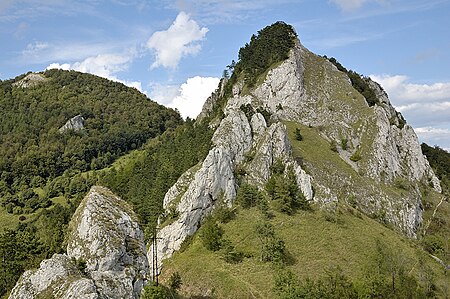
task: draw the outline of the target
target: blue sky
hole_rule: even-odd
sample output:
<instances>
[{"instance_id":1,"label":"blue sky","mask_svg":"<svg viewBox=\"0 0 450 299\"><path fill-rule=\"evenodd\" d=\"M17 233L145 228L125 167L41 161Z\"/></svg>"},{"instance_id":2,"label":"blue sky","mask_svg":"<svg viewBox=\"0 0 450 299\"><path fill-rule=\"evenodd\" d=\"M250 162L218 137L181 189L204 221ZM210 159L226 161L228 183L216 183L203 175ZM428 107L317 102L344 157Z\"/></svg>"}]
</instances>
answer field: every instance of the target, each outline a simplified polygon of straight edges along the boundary
<instances>
[{"instance_id":1,"label":"blue sky","mask_svg":"<svg viewBox=\"0 0 450 299\"><path fill-rule=\"evenodd\" d=\"M450 0L272 0L247 1L243 0L188 0L166 1L120 0L0 0L0 79L5 80L29 71L41 71L51 66L93 73L136 87L158 102L178 109L185 116L195 117L205 99L215 87L226 65L237 58L238 50L260 29L277 21L282 20L294 26L303 45L318 54L336 58L346 67L373 78L383 85L393 103L415 129L421 141L450 150Z\"/></svg>"}]
</instances>

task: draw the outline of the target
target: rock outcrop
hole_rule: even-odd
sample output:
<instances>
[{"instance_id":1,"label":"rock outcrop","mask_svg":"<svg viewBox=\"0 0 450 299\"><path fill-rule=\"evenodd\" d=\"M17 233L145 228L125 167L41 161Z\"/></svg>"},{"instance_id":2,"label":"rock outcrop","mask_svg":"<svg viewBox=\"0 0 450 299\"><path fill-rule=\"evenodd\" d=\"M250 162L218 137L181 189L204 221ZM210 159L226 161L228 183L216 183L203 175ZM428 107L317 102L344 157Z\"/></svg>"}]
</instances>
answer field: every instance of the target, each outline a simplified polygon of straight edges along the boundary
<instances>
[{"instance_id":1,"label":"rock outcrop","mask_svg":"<svg viewBox=\"0 0 450 299\"><path fill-rule=\"evenodd\" d=\"M365 78L378 97L378 103L370 108L364 97L355 89L346 73L340 71L329 61L310 52L297 41L286 60L267 72L263 81L250 89L239 79L231 88L231 94L226 100L222 113L215 111L223 105L225 78L216 91L207 101L197 121L210 120L211 128L217 128L213 138L213 146L203 163L190 169L168 192L164 200L164 209L178 212L179 217L173 222L161 228L158 234L158 257L163 260L180 248L182 242L196 231L204 218L219 204L231 204L239 187L236 178L237 170L244 173L244 180L262 188L270 176L270 169L275 160L280 160L293 169L296 175L298 185L306 198L322 205L336 205L340 200L357 207L364 212L383 221L394 225L413 239L422 221L421 197L418 186L423 183L431 183L436 191L440 191L439 182L422 154L416 135L390 103L385 93L378 84ZM317 129L317 137L334 146L335 150L350 169L347 173L340 173L328 162L319 167L310 161L306 161L308 174L294 157L285 122L289 122ZM400 195L382 184L393 184L399 180L404 180L411 186ZM151 247L149 255L156 249Z\"/></svg>"},{"instance_id":2,"label":"rock outcrop","mask_svg":"<svg viewBox=\"0 0 450 299\"><path fill-rule=\"evenodd\" d=\"M46 79L42 74L34 73L30 73L27 75L22 79L12 84L14 86L25 88L33 87L38 85L45 81Z\"/></svg>"},{"instance_id":3,"label":"rock outcrop","mask_svg":"<svg viewBox=\"0 0 450 299\"><path fill-rule=\"evenodd\" d=\"M74 215L70 223L67 254L56 254L50 259L42 261L39 269L26 271L15 286L9 298L37 298L41 297L62 298L139 298L148 270L148 263L142 230L139 228L136 217L130 207L122 200L103 187L94 186L83 200Z\"/></svg>"},{"instance_id":4,"label":"rock outcrop","mask_svg":"<svg viewBox=\"0 0 450 299\"><path fill-rule=\"evenodd\" d=\"M85 120L83 116L81 115L76 115L67 121L58 131L61 133L63 133L70 130L77 131L84 129Z\"/></svg>"},{"instance_id":5,"label":"rock outcrop","mask_svg":"<svg viewBox=\"0 0 450 299\"><path fill-rule=\"evenodd\" d=\"M212 138L213 146L200 168L190 170L169 190L164 200L164 206L166 210L174 209L178 212L179 216L173 223L161 228L158 234L157 248L150 247L148 254L150 257L155 249L161 261L171 256L174 251L178 250L185 239L196 232L202 221L215 207L221 204L231 206L236 196L238 186L236 180L236 171L239 167L247 173L244 179L262 188L269 178L271 165L279 158L286 164L293 166L298 185L308 201L313 199L313 194L310 177L293 158L291 148L285 127L274 114L273 124L269 125L258 109L267 109L268 102L264 101L251 96L240 96L240 90L241 86L237 85L233 92L235 96L228 100L223 112L225 116L220 122ZM198 121L200 121L211 114L223 91L222 82L215 94L210 97L206 103ZM250 104L255 113L251 116L246 115L240 106ZM271 103L275 111L278 102ZM254 160L248 157L254 155ZM214 127L215 120L211 120Z\"/></svg>"}]
</instances>

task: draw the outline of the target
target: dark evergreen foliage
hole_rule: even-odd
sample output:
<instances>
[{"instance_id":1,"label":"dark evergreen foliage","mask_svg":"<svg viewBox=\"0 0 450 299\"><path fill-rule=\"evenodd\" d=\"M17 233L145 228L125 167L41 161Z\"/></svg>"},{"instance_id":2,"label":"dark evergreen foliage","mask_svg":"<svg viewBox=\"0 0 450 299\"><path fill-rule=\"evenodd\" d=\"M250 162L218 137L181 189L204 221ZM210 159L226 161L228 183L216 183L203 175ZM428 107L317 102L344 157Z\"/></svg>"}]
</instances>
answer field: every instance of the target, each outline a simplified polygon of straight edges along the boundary
<instances>
[{"instance_id":1,"label":"dark evergreen foliage","mask_svg":"<svg viewBox=\"0 0 450 299\"><path fill-rule=\"evenodd\" d=\"M294 46L297 35L292 26L282 22L277 22L264 28L257 33L257 35L252 35L250 42L239 50L239 60L235 66L233 74L243 74L245 83L250 87L254 86L258 77L263 73L273 64L284 60L288 58L289 50Z\"/></svg>"},{"instance_id":2,"label":"dark evergreen foliage","mask_svg":"<svg viewBox=\"0 0 450 299\"><path fill-rule=\"evenodd\" d=\"M282 264L286 261L287 257L287 252L286 248L285 243L281 238L276 235L274 226L270 222L264 221L257 224L255 229L261 245L261 253L260 257L261 261L266 262L273 262L277 264Z\"/></svg>"},{"instance_id":3,"label":"dark evergreen foliage","mask_svg":"<svg viewBox=\"0 0 450 299\"><path fill-rule=\"evenodd\" d=\"M298 187L295 174L292 167L287 167L278 159L273 165L271 170L272 174L265 186L266 191L272 201L272 205L274 209L287 214L293 214L298 209L307 210L311 209L308 202L301 191Z\"/></svg>"},{"instance_id":4,"label":"dark evergreen foliage","mask_svg":"<svg viewBox=\"0 0 450 299\"><path fill-rule=\"evenodd\" d=\"M216 223L212 217L206 220L202 225L202 227L200 233L200 237L203 244L208 250L213 251L218 251L222 246L223 229Z\"/></svg>"},{"instance_id":5,"label":"dark evergreen foliage","mask_svg":"<svg viewBox=\"0 0 450 299\"><path fill-rule=\"evenodd\" d=\"M423 153L427 158L437 177L440 179L443 186L446 190L450 190L450 153L436 145L433 148L425 143L421 143L421 148Z\"/></svg>"},{"instance_id":6,"label":"dark evergreen foliage","mask_svg":"<svg viewBox=\"0 0 450 299\"><path fill-rule=\"evenodd\" d=\"M107 186L114 192L133 204L135 210L140 217L143 223L147 225L147 230L152 232L156 225L157 220L163 211L163 199L166 192L186 170L203 160L206 156L210 148L212 135L212 131L206 122L202 124L194 125L193 121L189 120L183 125L174 130L168 131L159 138L157 142L153 142L149 145L145 147L145 153L142 159L134 162L134 164L125 169L113 169L105 173L100 179L101 184Z\"/></svg>"}]
</instances>

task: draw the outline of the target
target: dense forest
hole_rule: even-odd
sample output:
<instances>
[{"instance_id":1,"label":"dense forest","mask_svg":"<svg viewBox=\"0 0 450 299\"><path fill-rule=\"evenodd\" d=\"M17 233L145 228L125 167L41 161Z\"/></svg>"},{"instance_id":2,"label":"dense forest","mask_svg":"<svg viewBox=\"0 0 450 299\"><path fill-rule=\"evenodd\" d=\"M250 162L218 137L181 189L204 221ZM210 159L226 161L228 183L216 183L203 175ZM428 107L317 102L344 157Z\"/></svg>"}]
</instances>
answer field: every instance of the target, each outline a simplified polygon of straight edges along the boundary
<instances>
[{"instance_id":1,"label":"dense forest","mask_svg":"<svg viewBox=\"0 0 450 299\"><path fill-rule=\"evenodd\" d=\"M46 80L34 87L23 88L12 84L22 78L0 82L0 109L2 113L0 124L0 189L1 204L11 213L20 214L28 214L39 208L52 205L48 198L58 194L58 190L48 190L56 185L52 181L64 174L68 177L72 173L101 169L110 164L114 159L132 149L138 148L148 139L163 133L166 129L175 127L181 123L181 118L176 112L152 102L141 93L120 83L114 82L95 76L72 71L48 70L42 74ZM65 132L57 131L66 121L79 114L86 120L84 129L79 131L69 130ZM49 191L38 195L35 188L42 188Z\"/></svg>"}]
</instances>

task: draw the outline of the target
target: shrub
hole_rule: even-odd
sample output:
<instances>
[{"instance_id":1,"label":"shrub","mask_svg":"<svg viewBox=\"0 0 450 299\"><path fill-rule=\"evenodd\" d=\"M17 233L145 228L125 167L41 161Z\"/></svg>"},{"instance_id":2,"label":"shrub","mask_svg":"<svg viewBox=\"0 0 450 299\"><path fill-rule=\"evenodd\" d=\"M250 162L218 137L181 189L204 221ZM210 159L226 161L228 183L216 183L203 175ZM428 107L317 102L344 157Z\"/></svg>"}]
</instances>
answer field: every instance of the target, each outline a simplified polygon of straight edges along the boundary
<instances>
[{"instance_id":1,"label":"shrub","mask_svg":"<svg viewBox=\"0 0 450 299\"><path fill-rule=\"evenodd\" d=\"M266 262L283 263L286 258L286 251L285 242L277 236L276 236L273 225L268 222L261 222L256 225L256 232L261 243L261 256L260 254L261 261Z\"/></svg>"},{"instance_id":2,"label":"shrub","mask_svg":"<svg viewBox=\"0 0 450 299\"><path fill-rule=\"evenodd\" d=\"M144 288L144 290L141 296L141 299L162 299L173 298L172 294L168 288L163 286L164 285L157 285L153 283L149 283L151 284L147 284Z\"/></svg>"},{"instance_id":3,"label":"shrub","mask_svg":"<svg viewBox=\"0 0 450 299\"><path fill-rule=\"evenodd\" d=\"M265 186L267 193L272 201L272 205L274 209L287 214L292 214L299 208L305 210L309 210L310 208L308 202L298 187L295 174L291 166L287 168L286 173L284 173L285 166L283 164L282 167L277 166L276 168L273 167L272 175L269 179ZM279 172L282 168L284 172Z\"/></svg>"},{"instance_id":4,"label":"shrub","mask_svg":"<svg viewBox=\"0 0 450 299\"><path fill-rule=\"evenodd\" d=\"M341 140L341 147L343 150L347 150L348 146L348 140L345 138Z\"/></svg>"},{"instance_id":5,"label":"shrub","mask_svg":"<svg viewBox=\"0 0 450 299\"><path fill-rule=\"evenodd\" d=\"M337 145L335 141L333 141L335 140L331 141L330 145L330 149L334 152L338 152Z\"/></svg>"},{"instance_id":6,"label":"shrub","mask_svg":"<svg viewBox=\"0 0 450 299\"><path fill-rule=\"evenodd\" d=\"M227 223L232 220L236 217L236 213L235 209L228 208L228 207L222 204L214 210L214 219L219 222L222 223Z\"/></svg>"},{"instance_id":7,"label":"shrub","mask_svg":"<svg viewBox=\"0 0 450 299\"><path fill-rule=\"evenodd\" d=\"M356 162L362 159L361 155L359 150L356 150L358 151L354 151L356 152L351 155L353 156L350 156L350 160L354 162Z\"/></svg>"},{"instance_id":8,"label":"shrub","mask_svg":"<svg viewBox=\"0 0 450 299\"><path fill-rule=\"evenodd\" d=\"M303 140L303 136L302 136L299 128L296 128L295 131L295 138L296 140L301 141Z\"/></svg>"},{"instance_id":9,"label":"shrub","mask_svg":"<svg viewBox=\"0 0 450 299\"><path fill-rule=\"evenodd\" d=\"M244 255L243 253L237 250L236 250L235 246L230 243L232 242L226 241L224 243L223 241L222 256L224 261L231 264L236 264L242 262Z\"/></svg>"},{"instance_id":10,"label":"shrub","mask_svg":"<svg viewBox=\"0 0 450 299\"><path fill-rule=\"evenodd\" d=\"M239 189L236 198L236 202L244 208L248 208L256 206L262 200L262 196L260 190L259 192L258 188L252 185L247 184L243 184Z\"/></svg>"},{"instance_id":11,"label":"shrub","mask_svg":"<svg viewBox=\"0 0 450 299\"><path fill-rule=\"evenodd\" d=\"M216 223L215 222L213 218L208 218L204 223L202 226L200 237L204 246L209 250L212 251L216 251L220 249L222 244L223 229Z\"/></svg>"},{"instance_id":12,"label":"shrub","mask_svg":"<svg viewBox=\"0 0 450 299\"><path fill-rule=\"evenodd\" d=\"M168 282L170 289L176 291L180 288L182 284L182 280L181 275L177 272L173 272L169 279L169 284Z\"/></svg>"}]
</instances>

